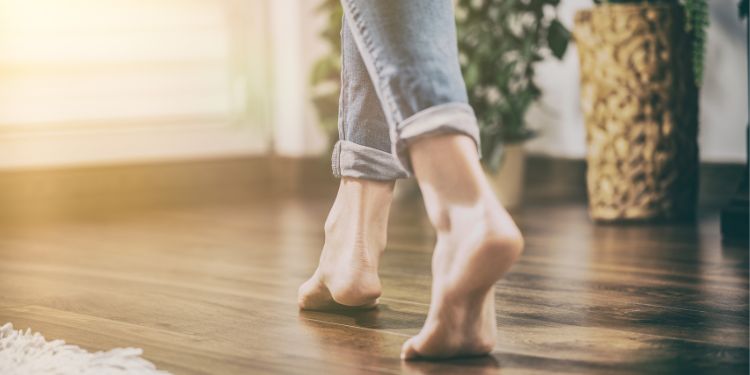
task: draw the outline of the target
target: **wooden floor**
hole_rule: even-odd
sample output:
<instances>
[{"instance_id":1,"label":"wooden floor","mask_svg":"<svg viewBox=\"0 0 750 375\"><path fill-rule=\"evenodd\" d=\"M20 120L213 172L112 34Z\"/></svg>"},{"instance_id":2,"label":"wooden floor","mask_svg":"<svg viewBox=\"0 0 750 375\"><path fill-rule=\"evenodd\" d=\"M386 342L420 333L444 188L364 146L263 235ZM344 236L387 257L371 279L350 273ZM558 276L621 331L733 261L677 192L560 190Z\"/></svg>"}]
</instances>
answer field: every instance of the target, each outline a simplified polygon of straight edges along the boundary
<instances>
[{"instance_id":1,"label":"wooden floor","mask_svg":"<svg viewBox=\"0 0 750 375\"><path fill-rule=\"evenodd\" d=\"M340 314L298 311L295 300L297 286L314 270L322 243L322 224L332 197L317 198L294 197L156 210L141 213L32 224L5 223L0 226L0 321L41 332L49 339L59 338L94 351L125 346L143 347L147 359L176 374L280 373L301 374L359 374L363 373L452 374L549 374L748 373L748 249L721 246L717 213L703 212L697 224L637 226L605 226L590 224L583 204L552 204L528 207L514 214L527 238L527 249L522 259L497 286L498 342L491 357L436 363L402 363L398 358L401 343L420 329L429 304L430 262L433 234L418 203L402 204L392 214L388 247L380 268L385 292L378 310Z\"/></svg>"}]
</instances>

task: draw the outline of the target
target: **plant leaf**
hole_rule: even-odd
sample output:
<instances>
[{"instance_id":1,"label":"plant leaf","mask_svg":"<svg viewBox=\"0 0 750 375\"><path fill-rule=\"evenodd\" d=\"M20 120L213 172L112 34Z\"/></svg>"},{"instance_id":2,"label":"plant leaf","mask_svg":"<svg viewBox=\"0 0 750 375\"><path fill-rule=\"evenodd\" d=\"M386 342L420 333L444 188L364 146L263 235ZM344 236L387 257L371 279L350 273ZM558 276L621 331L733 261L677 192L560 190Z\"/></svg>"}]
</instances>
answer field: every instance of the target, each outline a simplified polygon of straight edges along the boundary
<instances>
[{"instance_id":1,"label":"plant leaf","mask_svg":"<svg viewBox=\"0 0 750 375\"><path fill-rule=\"evenodd\" d=\"M570 32L558 19L554 19L550 24L547 36L547 43L554 56L558 59L562 59L564 57L570 38Z\"/></svg>"}]
</instances>

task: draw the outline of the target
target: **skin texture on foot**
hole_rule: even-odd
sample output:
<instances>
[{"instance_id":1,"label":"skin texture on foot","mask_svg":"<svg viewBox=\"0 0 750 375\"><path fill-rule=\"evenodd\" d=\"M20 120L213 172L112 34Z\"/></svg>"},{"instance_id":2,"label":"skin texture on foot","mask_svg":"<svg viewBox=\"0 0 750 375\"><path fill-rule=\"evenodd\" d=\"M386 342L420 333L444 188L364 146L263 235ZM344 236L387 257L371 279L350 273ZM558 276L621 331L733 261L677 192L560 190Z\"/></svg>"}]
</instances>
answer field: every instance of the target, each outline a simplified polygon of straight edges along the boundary
<instances>
[{"instance_id":1,"label":"skin texture on foot","mask_svg":"<svg viewBox=\"0 0 750 375\"><path fill-rule=\"evenodd\" d=\"M343 177L336 198L325 224L325 240L318 267L312 277L300 286L298 293L298 304L301 309L316 310L332 310L346 308L371 308L375 306L382 290L378 272L379 259L386 245L388 216L393 194L394 183L358 179Z\"/></svg>"},{"instance_id":2,"label":"skin texture on foot","mask_svg":"<svg viewBox=\"0 0 750 375\"><path fill-rule=\"evenodd\" d=\"M520 232L508 213L496 199L479 163L475 143L464 135L445 135L418 140L409 149L414 170L420 186L428 215L437 233L437 241L432 263L433 282L431 303L425 323L419 334L405 341L400 357L407 360L420 358L433 359L483 355L490 353L494 346L497 331L495 313L494 283L502 277L522 253L523 241Z\"/></svg>"}]
</instances>

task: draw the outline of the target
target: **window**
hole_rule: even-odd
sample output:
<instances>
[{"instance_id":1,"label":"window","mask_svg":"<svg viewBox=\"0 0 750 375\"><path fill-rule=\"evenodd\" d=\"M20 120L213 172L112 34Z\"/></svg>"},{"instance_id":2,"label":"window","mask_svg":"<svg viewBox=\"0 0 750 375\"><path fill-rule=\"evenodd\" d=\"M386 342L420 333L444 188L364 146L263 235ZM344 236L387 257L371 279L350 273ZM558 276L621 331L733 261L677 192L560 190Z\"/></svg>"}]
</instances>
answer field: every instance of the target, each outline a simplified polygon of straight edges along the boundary
<instances>
[{"instance_id":1,"label":"window","mask_svg":"<svg viewBox=\"0 0 750 375\"><path fill-rule=\"evenodd\" d=\"M236 0L0 0L0 168L104 163L126 161L200 157L263 152L269 145L268 75L266 1Z\"/></svg>"}]
</instances>

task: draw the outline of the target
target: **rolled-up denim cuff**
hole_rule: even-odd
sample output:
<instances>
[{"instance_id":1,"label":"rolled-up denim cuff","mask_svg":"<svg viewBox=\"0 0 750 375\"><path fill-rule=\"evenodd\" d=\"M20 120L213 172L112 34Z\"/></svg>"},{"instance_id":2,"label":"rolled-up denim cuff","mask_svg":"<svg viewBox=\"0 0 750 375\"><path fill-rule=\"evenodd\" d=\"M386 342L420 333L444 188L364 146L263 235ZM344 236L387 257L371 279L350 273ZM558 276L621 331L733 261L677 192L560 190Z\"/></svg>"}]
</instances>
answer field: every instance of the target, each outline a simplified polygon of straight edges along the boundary
<instances>
[{"instance_id":1,"label":"rolled-up denim cuff","mask_svg":"<svg viewBox=\"0 0 750 375\"><path fill-rule=\"evenodd\" d=\"M350 141L340 141L335 144L332 157L332 167L334 176L338 178L343 177L350 177L383 181L392 181L398 179L409 177L408 173L400 167L398 161L389 153L373 148L360 145Z\"/></svg>"},{"instance_id":2,"label":"rolled-up denim cuff","mask_svg":"<svg viewBox=\"0 0 750 375\"><path fill-rule=\"evenodd\" d=\"M477 152L481 157L479 130L476 117L472 107L465 103L446 103L423 110L406 119L391 130L397 133L393 137L393 151L401 165L409 174L413 174L408 151L409 144L418 139L425 137L443 134L464 134L473 139L477 147Z\"/></svg>"}]
</instances>

